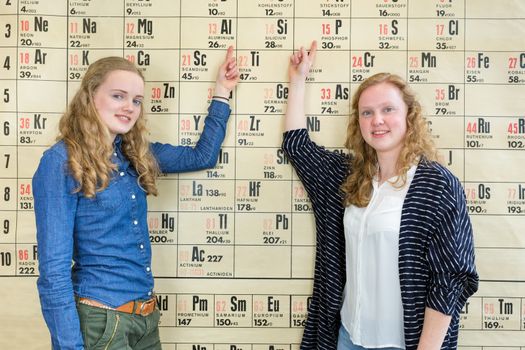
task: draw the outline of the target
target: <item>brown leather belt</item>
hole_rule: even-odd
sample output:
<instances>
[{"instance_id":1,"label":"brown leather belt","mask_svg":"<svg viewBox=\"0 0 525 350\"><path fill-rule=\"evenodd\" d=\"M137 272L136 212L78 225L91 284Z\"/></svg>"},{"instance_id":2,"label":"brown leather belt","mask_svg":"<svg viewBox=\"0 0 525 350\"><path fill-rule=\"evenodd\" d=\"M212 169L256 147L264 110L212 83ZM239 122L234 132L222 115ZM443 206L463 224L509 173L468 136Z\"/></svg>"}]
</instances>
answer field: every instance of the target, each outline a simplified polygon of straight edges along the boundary
<instances>
[{"instance_id":1,"label":"brown leather belt","mask_svg":"<svg viewBox=\"0 0 525 350\"><path fill-rule=\"evenodd\" d=\"M141 300L131 301L116 308L113 308L106 305L97 301L87 298L80 297L78 302L87 305L97 307L105 309L114 310L130 314L135 314L143 316L147 316L155 310L156 306L156 298L154 297L148 300L144 301Z\"/></svg>"}]
</instances>

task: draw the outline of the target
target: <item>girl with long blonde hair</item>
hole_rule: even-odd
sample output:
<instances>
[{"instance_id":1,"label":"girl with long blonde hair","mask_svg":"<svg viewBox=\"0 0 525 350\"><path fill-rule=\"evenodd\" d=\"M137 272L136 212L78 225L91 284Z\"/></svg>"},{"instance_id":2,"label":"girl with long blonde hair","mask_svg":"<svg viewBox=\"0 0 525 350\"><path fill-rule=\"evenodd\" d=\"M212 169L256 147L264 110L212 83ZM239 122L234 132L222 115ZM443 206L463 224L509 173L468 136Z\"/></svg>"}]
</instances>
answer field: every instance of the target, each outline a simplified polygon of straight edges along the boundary
<instances>
[{"instance_id":1,"label":"girl with long blonde hair","mask_svg":"<svg viewBox=\"0 0 525 350\"><path fill-rule=\"evenodd\" d=\"M157 195L156 178L159 174L192 171L213 167L216 163L230 113L229 96L240 78L231 46L217 76L214 95L210 104L203 131L195 147L173 145L149 142L143 105L145 97L143 75L131 62L119 57L102 58L90 65L82 80L80 87L60 121L58 142L44 153L33 179L33 185L40 273L37 284L43 314L51 335L52 349L161 349L158 326L160 314L156 306L147 217L147 195Z\"/></svg>"},{"instance_id":2,"label":"girl with long blonde hair","mask_svg":"<svg viewBox=\"0 0 525 350\"><path fill-rule=\"evenodd\" d=\"M421 105L407 83L398 76L388 73L379 73L370 77L360 84L353 96L351 107L352 111L348 125L345 147L352 152L352 171L341 188L346 194L344 204L347 206L351 204L361 207L366 206L369 202L372 189L372 180L379 170L377 166L378 161L376 152L373 147L366 142L361 133L359 122L359 100L362 93L369 87L384 83L397 87L407 108L406 122L407 130L404 140L404 144L398 157L396 167L400 177L397 185L401 187L406 184L406 173L410 167L416 164L421 160L426 161L437 161L437 156L435 148L428 130L428 126L422 115Z\"/></svg>"},{"instance_id":3,"label":"girl with long blonde hair","mask_svg":"<svg viewBox=\"0 0 525 350\"><path fill-rule=\"evenodd\" d=\"M350 350L377 349L389 350L402 349L456 349L459 325L459 314L467 299L478 289L478 277L475 267L472 227L467 213L465 196L460 182L451 172L435 161L436 153L418 101L404 80L390 73L375 74L363 81L354 94L346 141L347 155L330 151L312 141L308 133L304 107L306 78L315 58L317 45L313 41L309 53L303 48L291 56L289 71L290 81L283 147L311 200L316 223L316 251L313 293L300 349L327 349Z\"/></svg>"},{"instance_id":4,"label":"girl with long blonde hair","mask_svg":"<svg viewBox=\"0 0 525 350\"><path fill-rule=\"evenodd\" d=\"M67 110L59 122L59 128L60 134L57 141L63 140L68 150L68 166L73 176L80 186L78 190L83 192L85 196L91 198L108 186L112 172L116 170L116 165L110 160L113 152L113 144L109 142L101 142L104 138L109 139L109 130L100 118L97 111L93 100L96 90L104 81L109 72L118 70L132 73L144 80L142 73L133 63L120 57L108 57L97 61L92 64L82 80L80 88L72 99ZM144 112L143 106L141 102L139 115L132 129L128 133L121 135L123 152L133 165L139 175L139 182L148 194L157 195L155 180L159 173L157 162L151 152L147 137L146 120L143 116Z\"/></svg>"}]
</instances>

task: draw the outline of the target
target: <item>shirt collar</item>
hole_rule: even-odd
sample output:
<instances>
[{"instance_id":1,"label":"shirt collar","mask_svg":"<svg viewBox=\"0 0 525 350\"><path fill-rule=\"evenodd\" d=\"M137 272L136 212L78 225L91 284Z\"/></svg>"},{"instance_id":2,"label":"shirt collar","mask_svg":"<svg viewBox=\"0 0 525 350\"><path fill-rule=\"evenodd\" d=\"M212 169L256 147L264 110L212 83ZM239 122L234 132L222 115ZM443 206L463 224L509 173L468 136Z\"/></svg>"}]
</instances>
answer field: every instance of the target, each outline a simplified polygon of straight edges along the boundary
<instances>
[{"instance_id":1,"label":"shirt collar","mask_svg":"<svg viewBox=\"0 0 525 350\"><path fill-rule=\"evenodd\" d=\"M114 147L114 148L118 148L119 150L121 147L122 141L122 137L119 133L115 138L113 143Z\"/></svg>"},{"instance_id":2,"label":"shirt collar","mask_svg":"<svg viewBox=\"0 0 525 350\"><path fill-rule=\"evenodd\" d=\"M415 174L417 167L417 165L412 165L409 169L406 174L407 182L411 182ZM378 182L378 178L377 173L375 174L372 180L373 189L375 190L379 187ZM384 185L385 183L389 183L391 182L395 184L394 180L395 180L397 176L395 176L390 178L381 185Z\"/></svg>"},{"instance_id":3,"label":"shirt collar","mask_svg":"<svg viewBox=\"0 0 525 350\"><path fill-rule=\"evenodd\" d=\"M121 135L117 135L113 143L113 152L112 156L113 162L119 166L119 169L123 168L121 169L127 168L128 164L127 160L124 156L122 152L122 145L123 139Z\"/></svg>"}]
</instances>

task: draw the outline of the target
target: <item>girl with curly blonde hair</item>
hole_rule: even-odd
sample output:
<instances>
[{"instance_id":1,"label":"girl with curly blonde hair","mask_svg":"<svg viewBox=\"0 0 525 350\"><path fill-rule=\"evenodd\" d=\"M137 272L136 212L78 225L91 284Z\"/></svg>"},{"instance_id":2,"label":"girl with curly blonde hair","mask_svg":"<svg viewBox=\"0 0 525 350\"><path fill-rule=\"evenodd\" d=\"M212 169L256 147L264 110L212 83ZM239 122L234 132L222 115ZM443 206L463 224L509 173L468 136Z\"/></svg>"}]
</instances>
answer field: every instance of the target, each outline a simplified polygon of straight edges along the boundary
<instances>
[{"instance_id":1,"label":"girl with curly blonde hair","mask_svg":"<svg viewBox=\"0 0 525 350\"><path fill-rule=\"evenodd\" d=\"M157 195L156 178L160 173L173 173L199 170L215 166L226 131L227 122L230 114L229 96L240 78L231 46L219 70L214 93L202 133L195 147L148 142L143 103L145 98L143 74L130 62L120 57L102 58L90 65L82 80L80 87L60 121L58 142L44 153L33 179L33 186L40 273L37 284L43 314L51 335L52 349L161 349L158 326L160 315L156 302L151 264L151 249L147 220L147 195Z\"/></svg>"},{"instance_id":2,"label":"girl with curly blonde hair","mask_svg":"<svg viewBox=\"0 0 525 350\"><path fill-rule=\"evenodd\" d=\"M398 157L396 166L399 177L394 185L402 188L406 183L406 174L410 167L416 164L421 160L426 161L437 161L437 155L428 128L426 121L423 117L421 106L414 93L405 81L398 76L388 73L379 73L370 77L360 84L353 96L351 105L352 111L347 130L347 136L344 147L352 151L352 171L341 188L346 194L344 204L347 206L351 204L361 207L366 206L369 202L372 191L372 183L373 179L381 169L377 167L378 157L375 149L365 141L360 129L359 102L362 93L370 87L384 83L397 87L407 108L406 123L406 133L401 151Z\"/></svg>"},{"instance_id":3,"label":"girl with curly blonde hair","mask_svg":"<svg viewBox=\"0 0 525 350\"><path fill-rule=\"evenodd\" d=\"M346 141L347 155L325 149L310 140L304 109L306 78L316 56L316 43L312 42L309 54L303 47L292 55L289 70L290 81L283 147L311 200L316 224L316 251L313 293L300 349L325 349L352 350L375 349L389 350L402 349L457 349L460 312L466 301L478 288L478 276L475 268L472 226L467 213L465 196L460 182L450 171L435 161L436 155L418 100L403 79L390 73L375 74L363 81L354 94Z\"/></svg>"},{"instance_id":4,"label":"girl with curly blonde hair","mask_svg":"<svg viewBox=\"0 0 525 350\"><path fill-rule=\"evenodd\" d=\"M104 190L108 186L112 173L118 168L111 160L113 145L108 142L101 142L101 135L108 139L110 131L100 118L94 102L94 93L103 82L109 73L116 70L133 73L144 80L142 73L134 64L127 60L119 57L107 57L92 64L83 79L80 87L71 101L68 109L59 122L59 129L60 133L58 140L63 140L68 150L68 164L72 174L79 184L78 191L82 191L86 197L93 198L97 192ZM129 159L139 175L138 179L140 184L148 194L158 195L155 180L160 173L157 162L150 150L150 146L147 137L146 120L143 116L144 112L143 105L140 102L140 112L133 128L121 136L123 153Z\"/></svg>"}]
</instances>

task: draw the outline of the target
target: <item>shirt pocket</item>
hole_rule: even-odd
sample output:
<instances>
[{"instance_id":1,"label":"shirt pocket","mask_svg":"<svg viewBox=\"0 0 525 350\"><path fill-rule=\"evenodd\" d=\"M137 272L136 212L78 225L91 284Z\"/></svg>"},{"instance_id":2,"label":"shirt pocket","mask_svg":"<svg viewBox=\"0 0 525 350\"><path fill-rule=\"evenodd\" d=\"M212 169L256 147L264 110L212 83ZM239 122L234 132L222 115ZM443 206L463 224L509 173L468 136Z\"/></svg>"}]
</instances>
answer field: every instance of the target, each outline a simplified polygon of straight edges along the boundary
<instances>
[{"instance_id":1,"label":"shirt pocket","mask_svg":"<svg viewBox=\"0 0 525 350\"><path fill-rule=\"evenodd\" d=\"M125 187L120 179L113 179L107 188L100 192L97 192L94 198L85 198L86 209L95 210L103 210L116 211L120 207L121 207L124 200L124 195Z\"/></svg>"}]
</instances>

